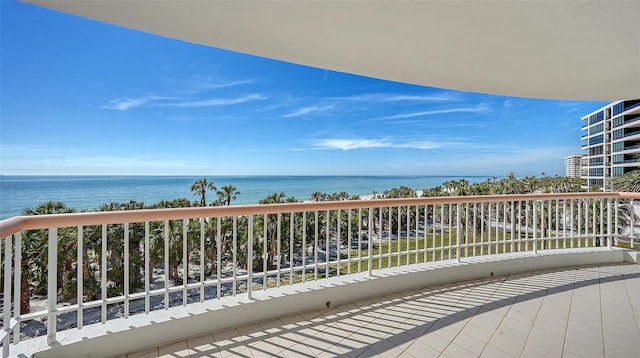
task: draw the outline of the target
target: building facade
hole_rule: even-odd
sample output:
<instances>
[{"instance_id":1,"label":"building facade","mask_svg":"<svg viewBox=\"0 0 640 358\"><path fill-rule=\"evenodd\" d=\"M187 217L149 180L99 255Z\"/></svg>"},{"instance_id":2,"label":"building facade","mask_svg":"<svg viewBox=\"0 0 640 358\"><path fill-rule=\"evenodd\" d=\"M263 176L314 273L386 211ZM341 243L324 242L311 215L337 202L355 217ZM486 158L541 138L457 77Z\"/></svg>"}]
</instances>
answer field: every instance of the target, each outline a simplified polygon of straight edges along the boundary
<instances>
[{"instance_id":1,"label":"building facade","mask_svg":"<svg viewBox=\"0 0 640 358\"><path fill-rule=\"evenodd\" d=\"M582 159L583 155L581 154L576 154L565 157L565 176L571 178L580 178L581 176Z\"/></svg>"},{"instance_id":2,"label":"building facade","mask_svg":"<svg viewBox=\"0 0 640 358\"><path fill-rule=\"evenodd\" d=\"M606 191L611 190L611 181L613 177L621 176L627 173L640 168L640 99L626 100L613 102L581 118L585 123L582 128L582 150L586 151L584 158L581 177L586 179L587 185L592 190L597 188Z\"/></svg>"}]
</instances>

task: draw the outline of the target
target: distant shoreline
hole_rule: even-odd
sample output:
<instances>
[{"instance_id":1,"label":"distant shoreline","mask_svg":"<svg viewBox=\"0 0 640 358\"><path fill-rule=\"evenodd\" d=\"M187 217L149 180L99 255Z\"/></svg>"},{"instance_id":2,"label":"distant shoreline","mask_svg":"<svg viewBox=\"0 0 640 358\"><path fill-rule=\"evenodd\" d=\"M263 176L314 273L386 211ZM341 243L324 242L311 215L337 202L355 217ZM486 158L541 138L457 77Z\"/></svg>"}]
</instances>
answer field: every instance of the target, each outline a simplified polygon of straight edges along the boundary
<instances>
[{"instance_id":1,"label":"distant shoreline","mask_svg":"<svg viewBox=\"0 0 640 358\"><path fill-rule=\"evenodd\" d=\"M58 201L75 210L95 210L101 205L113 202L124 202L135 201L150 205L166 200L184 198L192 202L197 199L190 190L191 184L203 176L139 176L121 175L117 176L95 175L2 175L0 179L0 220L21 214L22 210L35 207L50 201ZM493 177L479 176L432 176L366 175L354 176L306 175L302 176L282 175L255 175L251 176L205 176L219 188L228 185L234 185L240 193L232 205L257 204L260 200L273 193L284 193L288 197L293 197L301 201L309 201L314 191L328 194L346 192L351 196L357 195L366 200L373 197L373 192L380 194L392 188L404 186L417 190L432 188L450 180L458 180L465 179L473 183L481 182ZM212 191L208 195L209 203L218 196Z\"/></svg>"}]
</instances>

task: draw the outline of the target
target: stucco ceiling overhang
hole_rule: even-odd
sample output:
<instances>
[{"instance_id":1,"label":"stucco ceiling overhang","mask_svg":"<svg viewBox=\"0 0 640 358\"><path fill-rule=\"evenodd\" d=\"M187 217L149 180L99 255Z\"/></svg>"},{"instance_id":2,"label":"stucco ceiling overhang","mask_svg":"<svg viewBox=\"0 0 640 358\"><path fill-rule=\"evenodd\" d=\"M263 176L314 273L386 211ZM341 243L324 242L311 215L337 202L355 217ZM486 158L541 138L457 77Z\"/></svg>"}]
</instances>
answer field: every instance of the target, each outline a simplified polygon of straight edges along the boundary
<instances>
[{"instance_id":1,"label":"stucco ceiling overhang","mask_svg":"<svg viewBox=\"0 0 640 358\"><path fill-rule=\"evenodd\" d=\"M427 86L485 93L537 98L605 101L640 97L640 0L622 1L346 1L235 1L169 0L114 1L24 0L26 2L72 14L184 41L320 68L383 79Z\"/></svg>"}]
</instances>

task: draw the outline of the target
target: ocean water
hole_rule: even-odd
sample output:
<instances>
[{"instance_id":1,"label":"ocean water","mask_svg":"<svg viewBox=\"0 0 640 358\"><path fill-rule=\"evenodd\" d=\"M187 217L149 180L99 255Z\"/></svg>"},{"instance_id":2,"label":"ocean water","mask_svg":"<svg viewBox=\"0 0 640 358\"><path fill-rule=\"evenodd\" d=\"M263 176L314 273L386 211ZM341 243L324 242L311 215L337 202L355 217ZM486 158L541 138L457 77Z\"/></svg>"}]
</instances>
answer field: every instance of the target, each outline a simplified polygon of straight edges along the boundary
<instances>
[{"instance_id":1,"label":"ocean water","mask_svg":"<svg viewBox=\"0 0 640 358\"><path fill-rule=\"evenodd\" d=\"M0 220L21 214L23 209L35 207L49 201L59 201L76 210L91 210L110 202L126 202L130 200L153 204L163 200L186 198L192 201L199 199L190 191L191 183L203 177L183 176L0 176ZM380 193L394 187L407 186L417 190L431 188L441 184L446 181L465 179L472 183L485 181L488 177L471 176L465 177L421 176L208 176L207 179L213 182L219 188L226 185L235 185L241 193L231 205L255 204L263 198L274 192L282 192L299 200L308 200L313 192L331 193L344 191L352 195L371 195L374 190ZM218 196L214 192L208 193L207 202L215 200Z\"/></svg>"}]
</instances>

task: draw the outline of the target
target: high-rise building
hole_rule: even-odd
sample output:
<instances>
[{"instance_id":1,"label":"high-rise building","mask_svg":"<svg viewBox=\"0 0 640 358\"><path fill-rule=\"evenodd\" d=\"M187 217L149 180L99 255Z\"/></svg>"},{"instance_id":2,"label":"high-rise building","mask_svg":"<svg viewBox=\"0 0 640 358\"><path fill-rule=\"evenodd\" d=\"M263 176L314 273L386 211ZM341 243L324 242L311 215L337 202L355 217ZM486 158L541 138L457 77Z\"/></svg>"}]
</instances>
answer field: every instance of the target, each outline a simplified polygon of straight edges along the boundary
<instances>
[{"instance_id":1,"label":"high-rise building","mask_svg":"<svg viewBox=\"0 0 640 358\"><path fill-rule=\"evenodd\" d=\"M583 154L575 154L565 157L565 176L571 178L581 178L581 166Z\"/></svg>"},{"instance_id":2,"label":"high-rise building","mask_svg":"<svg viewBox=\"0 0 640 358\"><path fill-rule=\"evenodd\" d=\"M585 156L586 165L582 169L582 178L587 179L587 185L591 188L597 187L605 191L611 190L611 179L640 168L640 99L613 102L581 118L586 122L582 128L583 134L582 138L583 142L581 148L586 151Z\"/></svg>"}]
</instances>

